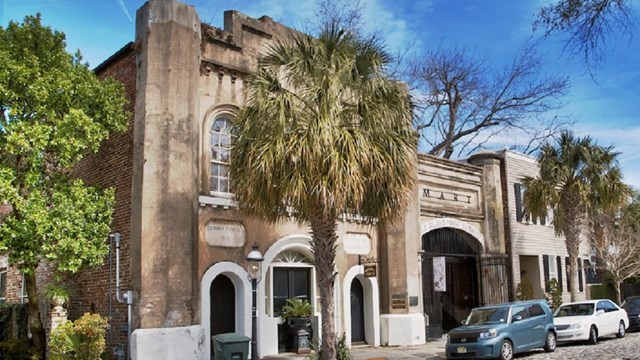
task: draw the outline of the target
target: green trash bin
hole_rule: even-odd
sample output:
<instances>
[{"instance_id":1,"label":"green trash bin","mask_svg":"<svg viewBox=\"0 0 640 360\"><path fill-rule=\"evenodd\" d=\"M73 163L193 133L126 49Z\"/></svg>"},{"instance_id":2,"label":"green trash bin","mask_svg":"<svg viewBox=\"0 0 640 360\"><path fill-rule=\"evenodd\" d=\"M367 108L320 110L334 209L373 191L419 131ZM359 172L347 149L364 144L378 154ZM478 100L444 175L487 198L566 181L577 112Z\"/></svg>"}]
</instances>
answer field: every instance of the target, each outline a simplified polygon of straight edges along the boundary
<instances>
[{"instance_id":1,"label":"green trash bin","mask_svg":"<svg viewBox=\"0 0 640 360\"><path fill-rule=\"evenodd\" d=\"M214 360L247 360L249 352L249 345L252 338L236 333L226 333L213 336L214 350Z\"/></svg>"}]
</instances>

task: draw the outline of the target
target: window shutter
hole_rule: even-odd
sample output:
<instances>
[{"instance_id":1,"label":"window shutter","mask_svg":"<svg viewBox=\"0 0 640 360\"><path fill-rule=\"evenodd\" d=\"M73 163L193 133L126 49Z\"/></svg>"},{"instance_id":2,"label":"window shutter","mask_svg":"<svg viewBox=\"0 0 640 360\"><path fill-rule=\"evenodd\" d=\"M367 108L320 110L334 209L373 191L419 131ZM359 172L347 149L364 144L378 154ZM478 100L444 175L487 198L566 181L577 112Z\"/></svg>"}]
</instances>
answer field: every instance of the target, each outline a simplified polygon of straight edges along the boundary
<instances>
[{"instance_id":1,"label":"window shutter","mask_svg":"<svg viewBox=\"0 0 640 360\"><path fill-rule=\"evenodd\" d=\"M566 269L567 287L567 291L570 292L571 290L571 276L570 269L568 265L570 264L569 257L566 257L565 259Z\"/></svg>"},{"instance_id":2,"label":"window shutter","mask_svg":"<svg viewBox=\"0 0 640 360\"><path fill-rule=\"evenodd\" d=\"M562 280L563 280L562 272L561 257L557 255L556 260L557 266L558 286L561 291L563 291L563 284Z\"/></svg>"},{"instance_id":3,"label":"window shutter","mask_svg":"<svg viewBox=\"0 0 640 360\"><path fill-rule=\"evenodd\" d=\"M578 270L578 277L579 291L582 292L583 292L584 289L583 284L583 278L582 263L582 259L578 258L577 260Z\"/></svg>"},{"instance_id":4,"label":"window shutter","mask_svg":"<svg viewBox=\"0 0 640 360\"><path fill-rule=\"evenodd\" d=\"M544 278L544 282L545 292L549 292L550 290L550 288L548 284L549 278L549 256L547 255L543 255L543 260Z\"/></svg>"},{"instance_id":5,"label":"window shutter","mask_svg":"<svg viewBox=\"0 0 640 360\"><path fill-rule=\"evenodd\" d=\"M516 213L516 218L518 222L522 222L523 217L522 204L522 185L519 183L515 183L514 186L515 191Z\"/></svg>"}]
</instances>

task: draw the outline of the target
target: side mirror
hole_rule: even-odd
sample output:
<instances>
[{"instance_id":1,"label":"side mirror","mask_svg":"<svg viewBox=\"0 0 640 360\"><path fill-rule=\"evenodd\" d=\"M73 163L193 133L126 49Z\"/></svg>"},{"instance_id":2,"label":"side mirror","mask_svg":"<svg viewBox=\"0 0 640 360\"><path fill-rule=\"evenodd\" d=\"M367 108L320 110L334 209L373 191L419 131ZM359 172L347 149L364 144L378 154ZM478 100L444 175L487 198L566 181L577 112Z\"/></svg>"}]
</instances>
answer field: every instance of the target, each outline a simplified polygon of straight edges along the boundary
<instances>
[{"instance_id":1,"label":"side mirror","mask_svg":"<svg viewBox=\"0 0 640 360\"><path fill-rule=\"evenodd\" d=\"M461 321L461 325L466 325L467 322L465 318L464 320Z\"/></svg>"},{"instance_id":2,"label":"side mirror","mask_svg":"<svg viewBox=\"0 0 640 360\"><path fill-rule=\"evenodd\" d=\"M522 320L522 316L520 315L514 315L512 318L512 322L522 321L520 320Z\"/></svg>"},{"instance_id":3,"label":"side mirror","mask_svg":"<svg viewBox=\"0 0 640 360\"><path fill-rule=\"evenodd\" d=\"M604 314L605 312L604 310L600 309L596 311L596 315L599 315L597 316Z\"/></svg>"}]
</instances>

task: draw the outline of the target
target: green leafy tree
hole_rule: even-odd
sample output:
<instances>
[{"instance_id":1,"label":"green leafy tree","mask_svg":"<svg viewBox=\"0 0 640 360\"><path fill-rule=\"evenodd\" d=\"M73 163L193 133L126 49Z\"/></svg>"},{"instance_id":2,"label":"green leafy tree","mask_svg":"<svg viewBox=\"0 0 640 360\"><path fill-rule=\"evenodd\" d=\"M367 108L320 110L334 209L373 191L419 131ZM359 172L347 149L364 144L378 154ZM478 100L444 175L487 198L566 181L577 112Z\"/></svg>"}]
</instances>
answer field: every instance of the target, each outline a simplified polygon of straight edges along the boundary
<instances>
[{"instance_id":1,"label":"green leafy tree","mask_svg":"<svg viewBox=\"0 0 640 360\"><path fill-rule=\"evenodd\" d=\"M524 179L525 190L523 198L525 210L535 218L545 217L548 209L553 209L553 223L556 233L565 237L565 244L569 258L569 266L571 277L571 301L577 301L578 273L577 263L582 232L585 228L587 216L598 209L603 210L615 208L627 201L629 187L623 183L620 169L617 162L618 153L614 152L611 147L602 147L593 142L590 137L577 138L567 131L563 131L556 144L548 143L543 146L538 157L540 175L535 178L528 177Z\"/></svg>"},{"instance_id":2,"label":"green leafy tree","mask_svg":"<svg viewBox=\"0 0 640 360\"><path fill-rule=\"evenodd\" d=\"M0 220L0 252L8 255L9 263L19 268L24 274L29 303L30 329L34 346L44 355L45 335L39 314L36 269L44 259L51 263L58 274L77 272L83 265L100 265L108 251L106 239L110 228L114 202L114 190L88 186L74 176L74 167L86 154L97 151L101 142L114 132L126 130L127 115L123 108L126 102L122 85L111 80L100 81L82 62L79 52L74 56L66 53L65 35L42 25L40 15L26 17L21 25L11 21L6 28L0 28L0 146L0 203L7 209Z\"/></svg>"},{"instance_id":3,"label":"green leafy tree","mask_svg":"<svg viewBox=\"0 0 640 360\"><path fill-rule=\"evenodd\" d=\"M415 180L415 156L417 136L411 125L411 106L407 88L385 76L383 69L390 59L376 38L360 38L333 25L327 25L317 39L296 33L290 39L275 42L261 59L259 69L247 85L248 99L235 124L237 138L231 156L231 176L236 197L245 212L273 222L290 218L310 226L321 305L322 323L322 359L336 359L336 338L334 318L334 268L338 222L342 214L348 213L377 218L382 224L394 219L406 205Z\"/></svg>"}]
</instances>

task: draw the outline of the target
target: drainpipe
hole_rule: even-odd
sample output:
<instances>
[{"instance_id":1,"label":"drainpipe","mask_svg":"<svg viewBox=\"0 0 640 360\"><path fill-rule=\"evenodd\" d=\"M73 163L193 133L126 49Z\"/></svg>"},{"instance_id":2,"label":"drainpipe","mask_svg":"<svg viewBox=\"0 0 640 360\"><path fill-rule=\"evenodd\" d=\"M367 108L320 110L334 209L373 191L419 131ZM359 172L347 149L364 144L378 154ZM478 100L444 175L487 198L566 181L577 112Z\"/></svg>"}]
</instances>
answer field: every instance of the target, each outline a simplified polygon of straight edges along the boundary
<instances>
[{"instance_id":1,"label":"drainpipe","mask_svg":"<svg viewBox=\"0 0 640 360\"><path fill-rule=\"evenodd\" d=\"M116 252L116 300L120 303L127 303L127 345L126 358L129 359L131 358L130 345L132 326L131 327L132 317L132 306L133 294L131 290L128 290L121 294L120 287L120 233L116 232L109 235L111 243L115 242Z\"/></svg>"}]
</instances>

